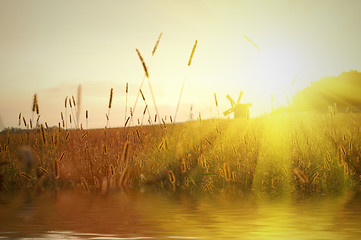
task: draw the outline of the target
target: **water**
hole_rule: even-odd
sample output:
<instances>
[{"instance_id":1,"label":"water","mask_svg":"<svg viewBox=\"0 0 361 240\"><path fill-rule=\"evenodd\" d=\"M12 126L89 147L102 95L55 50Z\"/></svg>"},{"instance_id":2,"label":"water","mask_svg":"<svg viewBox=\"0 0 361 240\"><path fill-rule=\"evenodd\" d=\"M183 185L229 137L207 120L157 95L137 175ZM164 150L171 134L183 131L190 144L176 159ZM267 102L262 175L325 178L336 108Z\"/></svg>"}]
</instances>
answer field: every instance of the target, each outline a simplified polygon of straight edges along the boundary
<instances>
[{"instance_id":1,"label":"water","mask_svg":"<svg viewBox=\"0 0 361 240\"><path fill-rule=\"evenodd\" d=\"M240 199L235 197L207 196L196 197L187 195L159 193L115 193L104 196L93 194L66 192L40 194L24 193L0 195L0 239L110 239L357 239L361 238L361 196L356 194L348 194L342 197L310 198L301 200L289 199L266 200L246 199Z\"/></svg>"}]
</instances>

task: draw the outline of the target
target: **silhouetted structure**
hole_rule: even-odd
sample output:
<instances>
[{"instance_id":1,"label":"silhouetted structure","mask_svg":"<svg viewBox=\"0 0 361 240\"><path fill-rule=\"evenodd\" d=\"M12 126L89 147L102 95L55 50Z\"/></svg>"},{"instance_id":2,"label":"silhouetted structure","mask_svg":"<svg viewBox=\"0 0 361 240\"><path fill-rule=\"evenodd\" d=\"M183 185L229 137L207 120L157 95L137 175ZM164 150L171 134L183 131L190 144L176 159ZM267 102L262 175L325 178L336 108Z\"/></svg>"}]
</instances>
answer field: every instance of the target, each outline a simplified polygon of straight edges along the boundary
<instances>
[{"instance_id":1,"label":"silhouetted structure","mask_svg":"<svg viewBox=\"0 0 361 240\"><path fill-rule=\"evenodd\" d=\"M231 105L231 108L225 111L224 114L226 116L233 112L234 114L234 118L244 118L249 119L249 107L253 105L250 103L241 104L239 103L243 94L243 91L241 91L237 101L237 103L227 94L226 98L230 101Z\"/></svg>"}]
</instances>

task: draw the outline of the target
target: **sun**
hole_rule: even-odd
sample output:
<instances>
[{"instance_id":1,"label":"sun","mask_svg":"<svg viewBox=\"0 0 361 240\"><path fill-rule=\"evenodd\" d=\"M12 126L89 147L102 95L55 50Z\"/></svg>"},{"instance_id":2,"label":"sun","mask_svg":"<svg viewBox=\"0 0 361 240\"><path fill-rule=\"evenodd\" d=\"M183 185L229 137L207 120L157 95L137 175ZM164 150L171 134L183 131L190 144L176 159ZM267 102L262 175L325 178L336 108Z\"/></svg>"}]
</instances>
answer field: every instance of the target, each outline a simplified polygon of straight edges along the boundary
<instances>
[{"instance_id":1,"label":"sun","mask_svg":"<svg viewBox=\"0 0 361 240\"><path fill-rule=\"evenodd\" d=\"M304 66L304 62L300 55L292 48L279 47L275 48L267 49L262 49L260 52L259 63L258 61L260 74L259 73L260 80L265 88L269 94L274 96L274 101L278 104L287 104L287 97L289 100L295 89L295 79L302 70Z\"/></svg>"}]
</instances>

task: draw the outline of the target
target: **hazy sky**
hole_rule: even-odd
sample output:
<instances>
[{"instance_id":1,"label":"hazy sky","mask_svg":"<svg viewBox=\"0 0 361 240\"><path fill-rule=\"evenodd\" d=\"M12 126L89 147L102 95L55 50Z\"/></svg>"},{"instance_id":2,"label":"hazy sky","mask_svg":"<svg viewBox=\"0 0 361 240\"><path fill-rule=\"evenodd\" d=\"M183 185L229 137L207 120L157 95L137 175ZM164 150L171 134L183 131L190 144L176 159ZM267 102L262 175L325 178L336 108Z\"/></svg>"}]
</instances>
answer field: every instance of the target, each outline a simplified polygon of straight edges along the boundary
<instances>
[{"instance_id":1,"label":"hazy sky","mask_svg":"<svg viewBox=\"0 0 361 240\"><path fill-rule=\"evenodd\" d=\"M185 75L189 56L196 39L198 44L191 66L188 71L178 117L179 121L188 120L192 103L194 116L201 112L203 118L215 117L217 113L213 93L217 93L220 114L230 106L225 96L228 92L236 100L240 91L245 91L241 102L252 102L251 115L256 116L271 109L270 99L273 92L276 105L285 103L284 92L289 95L306 86L312 80L317 80L321 77L339 75L342 71L361 70L361 33L359 25L361 21L361 1L254 1L213 1L209 0L169 1L134 0L130 1L102 1L34 0L30 1L0 0L0 116L5 127L17 125L19 112L30 120L33 94L38 93L41 120L55 126L60 120L60 112L64 110L64 100L66 96L76 95L78 84L82 85L82 106L81 121L84 122L85 109L89 110L89 126L94 127L105 127L110 88L114 88L114 100L110 115L110 127L124 125L125 99L125 83L129 82L128 107L134 104L135 97L144 73L135 49L140 50L147 64L149 65L152 49L161 31L163 36L149 68L150 78L161 115L174 115L183 79ZM143 89L152 114L155 113L147 83ZM145 104L140 100L136 112L137 117L141 115ZM261 50L261 52L242 36L248 36ZM291 92L291 85L296 76L295 86Z\"/></svg>"}]
</instances>

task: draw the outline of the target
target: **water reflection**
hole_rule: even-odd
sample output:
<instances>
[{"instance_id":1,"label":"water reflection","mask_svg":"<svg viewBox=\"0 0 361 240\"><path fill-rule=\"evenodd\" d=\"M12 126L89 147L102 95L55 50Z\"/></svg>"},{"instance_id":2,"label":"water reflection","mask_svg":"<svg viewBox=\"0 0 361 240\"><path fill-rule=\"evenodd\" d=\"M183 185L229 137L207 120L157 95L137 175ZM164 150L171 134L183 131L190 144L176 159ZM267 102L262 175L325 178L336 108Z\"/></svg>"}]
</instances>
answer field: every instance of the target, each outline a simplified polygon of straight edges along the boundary
<instances>
[{"instance_id":1,"label":"water reflection","mask_svg":"<svg viewBox=\"0 0 361 240\"><path fill-rule=\"evenodd\" d=\"M11 238L94 239L184 239L190 238L223 239L339 239L354 239L361 236L361 198L359 194L349 194L342 197L309 199L303 200L284 199L272 200L241 199L233 197L174 195L170 195L158 193L120 193L104 196L93 194L85 194L70 192L61 192L38 195L27 193L0 195L0 237Z\"/></svg>"}]
</instances>

